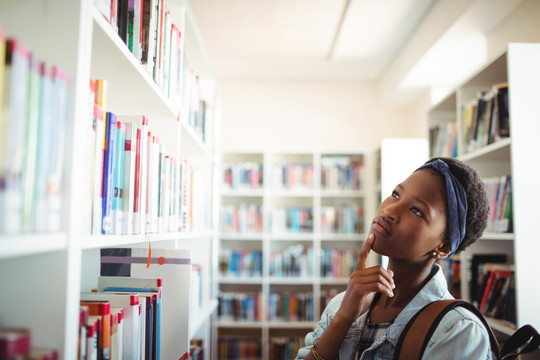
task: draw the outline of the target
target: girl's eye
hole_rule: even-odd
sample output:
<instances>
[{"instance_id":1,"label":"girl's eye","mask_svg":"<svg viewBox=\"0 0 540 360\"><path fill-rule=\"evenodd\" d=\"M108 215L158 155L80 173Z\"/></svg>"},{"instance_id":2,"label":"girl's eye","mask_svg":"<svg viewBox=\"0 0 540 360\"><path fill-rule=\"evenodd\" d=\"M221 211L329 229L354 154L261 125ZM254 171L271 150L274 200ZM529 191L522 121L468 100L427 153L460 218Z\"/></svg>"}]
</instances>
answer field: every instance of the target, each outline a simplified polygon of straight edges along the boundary
<instances>
[{"instance_id":1,"label":"girl's eye","mask_svg":"<svg viewBox=\"0 0 540 360\"><path fill-rule=\"evenodd\" d=\"M411 210L414 214L418 216L423 217L423 215L422 210L421 212L418 208L414 207L412 208L411 209Z\"/></svg>"},{"instance_id":2,"label":"girl's eye","mask_svg":"<svg viewBox=\"0 0 540 360\"><path fill-rule=\"evenodd\" d=\"M391 196L397 199L399 199L399 194L394 190L393 192L392 190L392 194Z\"/></svg>"}]
</instances>

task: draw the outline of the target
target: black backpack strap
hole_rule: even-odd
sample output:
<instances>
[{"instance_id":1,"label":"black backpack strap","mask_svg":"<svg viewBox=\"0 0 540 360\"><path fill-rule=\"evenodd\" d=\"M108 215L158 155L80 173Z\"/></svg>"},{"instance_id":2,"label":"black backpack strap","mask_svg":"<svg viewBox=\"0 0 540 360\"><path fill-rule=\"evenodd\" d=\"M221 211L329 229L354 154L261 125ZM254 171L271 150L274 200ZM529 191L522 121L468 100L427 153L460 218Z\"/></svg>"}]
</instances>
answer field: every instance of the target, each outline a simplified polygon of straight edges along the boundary
<instances>
[{"instance_id":1,"label":"black backpack strap","mask_svg":"<svg viewBox=\"0 0 540 360\"><path fill-rule=\"evenodd\" d=\"M491 329L482 315L472 304L462 300L450 299L452 300L441 300L433 302L425 306L414 316L409 321L403 330L398 340L395 350L393 360L414 360L421 359L424 352L430 339L441 320L449 311L459 306L463 307L475 314L481 321L487 330L490 341L491 349L496 360L500 358L499 345Z\"/></svg>"},{"instance_id":2,"label":"black backpack strap","mask_svg":"<svg viewBox=\"0 0 540 360\"><path fill-rule=\"evenodd\" d=\"M507 360L511 360L515 359L518 355L529 353L536 350L540 347L540 334L530 325L525 325L520 328L506 341L501 350L502 359ZM525 345L526 345L521 351L517 352L518 349Z\"/></svg>"}]
</instances>

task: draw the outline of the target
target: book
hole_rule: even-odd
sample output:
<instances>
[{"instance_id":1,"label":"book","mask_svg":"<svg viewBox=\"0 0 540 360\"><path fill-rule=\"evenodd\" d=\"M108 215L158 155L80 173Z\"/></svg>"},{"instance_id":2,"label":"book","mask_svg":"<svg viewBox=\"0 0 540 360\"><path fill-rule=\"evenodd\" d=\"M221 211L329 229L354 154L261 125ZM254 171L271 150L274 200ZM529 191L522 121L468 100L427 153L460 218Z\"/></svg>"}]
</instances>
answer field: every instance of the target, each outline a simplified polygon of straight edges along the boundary
<instances>
[{"instance_id":1,"label":"book","mask_svg":"<svg viewBox=\"0 0 540 360\"><path fill-rule=\"evenodd\" d=\"M89 300L88 301L82 300L80 302L81 305L89 306L89 315L96 315L100 317L101 329L101 333L97 336L101 338L97 341L101 347L101 349L98 348L98 358L105 360L109 360L111 354L110 343L111 339L110 334L111 327L110 318L110 310L111 306L109 301Z\"/></svg>"},{"instance_id":2,"label":"book","mask_svg":"<svg viewBox=\"0 0 540 360\"><path fill-rule=\"evenodd\" d=\"M122 321L123 313L123 308L111 308L111 359L121 359L124 353L123 350L123 325Z\"/></svg>"},{"instance_id":3,"label":"book","mask_svg":"<svg viewBox=\"0 0 540 360\"><path fill-rule=\"evenodd\" d=\"M133 124L137 126L137 138L135 158L135 167L133 197L133 233L138 234L147 232L146 227L146 217L147 199L146 195L147 191L148 183L147 175L148 171L148 137L143 135L148 133L148 118L144 116L127 116L123 115L118 117L120 122Z\"/></svg>"},{"instance_id":4,"label":"book","mask_svg":"<svg viewBox=\"0 0 540 360\"><path fill-rule=\"evenodd\" d=\"M123 185L124 181L123 177L124 173L125 143L125 125L117 119L116 124L115 148L113 158L114 156L113 167L113 188L112 209L113 233L118 235L122 233L123 223L122 225L123 217Z\"/></svg>"},{"instance_id":5,"label":"book","mask_svg":"<svg viewBox=\"0 0 540 360\"><path fill-rule=\"evenodd\" d=\"M101 331L101 317L96 315L89 315L87 319L86 331L87 341L86 349L87 353L87 360L98 360L98 355L101 349L101 339L100 335Z\"/></svg>"},{"instance_id":6,"label":"book","mask_svg":"<svg viewBox=\"0 0 540 360\"><path fill-rule=\"evenodd\" d=\"M102 205L104 160L104 152L105 130L104 114L99 105L94 104L93 109L92 126L95 133L95 139L93 161L94 159L93 169L92 192L92 235L101 234L102 214L103 209Z\"/></svg>"},{"instance_id":7,"label":"book","mask_svg":"<svg viewBox=\"0 0 540 360\"><path fill-rule=\"evenodd\" d=\"M108 301L113 308L123 308L123 333L122 344L124 355L131 359L139 359L141 329L140 325L141 321L140 308L140 297L137 293L129 294L115 294L100 292L91 292L89 293L82 293L80 296L82 301Z\"/></svg>"},{"instance_id":8,"label":"book","mask_svg":"<svg viewBox=\"0 0 540 360\"><path fill-rule=\"evenodd\" d=\"M34 225L35 231L40 233L48 231L49 226L48 223L49 214L48 207L48 196L47 183L52 161L51 156L52 142L58 141L56 129L54 125L53 92L52 68L42 63L40 69L40 102L38 133L38 147L36 173L36 182L34 199L35 203Z\"/></svg>"},{"instance_id":9,"label":"book","mask_svg":"<svg viewBox=\"0 0 540 360\"><path fill-rule=\"evenodd\" d=\"M102 200L102 223L101 230L102 234L112 234L113 232L112 204L114 193L114 155L116 131L116 114L109 112L106 113L105 133L103 171Z\"/></svg>"},{"instance_id":10,"label":"book","mask_svg":"<svg viewBox=\"0 0 540 360\"><path fill-rule=\"evenodd\" d=\"M141 293L151 292L156 294L156 305L154 316L156 323L156 341L155 346L157 358L160 359L161 328L162 308L162 302L161 297L163 286L163 280L160 278L138 277L108 276L98 276L98 291L114 292L117 291L131 291Z\"/></svg>"},{"instance_id":11,"label":"book","mask_svg":"<svg viewBox=\"0 0 540 360\"><path fill-rule=\"evenodd\" d=\"M467 256L467 277L470 279L469 284L469 295L473 303L477 308L480 306L481 298L481 292L483 288L483 284L484 280L482 272L484 263L505 263L508 257L504 254L473 254Z\"/></svg>"},{"instance_id":12,"label":"book","mask_svg":"<svg viewBox=\"0 0 540 360\"><path fill-rule=\"evenodd\" d=\"M133 234L134 199L136 156L137 137L138 125L129 122L124 124L126 129L125 134L126 135L124 149L124 171L123 178L122 201L122 214L123 218L122 225L123 225L121 233L124 234Z\"/></svg>"},{"instance_id":13,"label":"book","mask_svg":"<svg viewBox=\"0 0 540 360\"><path fill-rule=\"evenodd\" d=\"M35 227L33 222L35 218L35 210L34 206L35 202L36 169L38 150L38 136L40 100L40 65L31 53L30 62L27 105L26 104L25 146L23 165L22 190L22 232L26 233L35 231Z\"/></svg>"},{"instance_id":14,"label":"book","mask_svg":"<svg viewBox=\"0 0 540 360\"><path fill-rule=\"evenodd\" d=\"M107 248L101 250L101 276L155 277L163 279L163 289L161 294L162 310L161 343L168 345L161 348L161 359L179 359L188 355L189 348L189 337L188 333L191 280L191 250L175 249L152 249L151 254L147 249L135 248Z\"/></svg>"},{"instance_id":15,"label":"book","mask_svg":"<svg viewBox=\"0 0 540 360\"><path fill-rule=\"evenodd\" d=\"M18 40L8 39L6 45L6 56L5 60L2 118L0 145L0 233L9 234L16 234L22 231L22 214L23 160L25 156L25 142L26 108L28 93L28 87L30 67L30 53Z\"/></svg>"},{"instance_id":16,"label":"book","mask_svg":"<svg viewBox=\"0 0 540 360\"><path fill-rule=\"evenodd\" d=\"M0 358L5 359L24 359L30 353L31 347L31 336L30 329L24 328L16 328L0 327Z\"/></svg>"}]
</instances>

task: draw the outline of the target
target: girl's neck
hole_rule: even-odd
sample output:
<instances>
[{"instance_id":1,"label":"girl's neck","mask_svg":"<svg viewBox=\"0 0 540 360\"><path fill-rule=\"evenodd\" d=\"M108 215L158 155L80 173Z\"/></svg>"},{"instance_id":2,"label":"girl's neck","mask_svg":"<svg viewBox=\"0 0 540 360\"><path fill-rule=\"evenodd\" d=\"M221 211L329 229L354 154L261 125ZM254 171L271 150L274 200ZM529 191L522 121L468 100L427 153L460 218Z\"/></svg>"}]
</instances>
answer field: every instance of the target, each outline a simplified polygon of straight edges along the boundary
<instances>
[{"instance_id":1,"label":"girl's neck","mask_svg":"<svg viewBox=\"0 0 540 360\"><path fill-rule=\"evenodd\" d=\"M411 264L410 262L406 263L394 260L390 260L388 268L394 272L394 282L396 287L393 291L395 296L391 298L385 297L384 302L389 306L398 306L405 307L430 279L434 263L432 260L427 263L419 263Z\"/></svg>"}]
</instances>

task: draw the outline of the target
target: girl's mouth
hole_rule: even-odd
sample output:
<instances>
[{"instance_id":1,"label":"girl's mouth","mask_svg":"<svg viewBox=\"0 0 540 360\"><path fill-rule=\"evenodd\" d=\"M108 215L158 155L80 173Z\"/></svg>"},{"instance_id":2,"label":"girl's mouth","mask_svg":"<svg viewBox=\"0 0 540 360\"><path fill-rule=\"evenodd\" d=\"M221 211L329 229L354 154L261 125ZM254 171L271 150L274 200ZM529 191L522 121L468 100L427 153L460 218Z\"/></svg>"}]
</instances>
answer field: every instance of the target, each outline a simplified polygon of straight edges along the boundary
<instances>
[{"instance_id":1,"label":"girl's mouth","mask_svg":"<svg viewBox=\"0 0 540 360\"><path fill-rule=\"evenodd\" d=\"M379 234L388 236L391 235L390 228L389 224L382 218L380 217L375 217L372 224L372 229L379 233Z\"/></svg>"}]
</instances>

